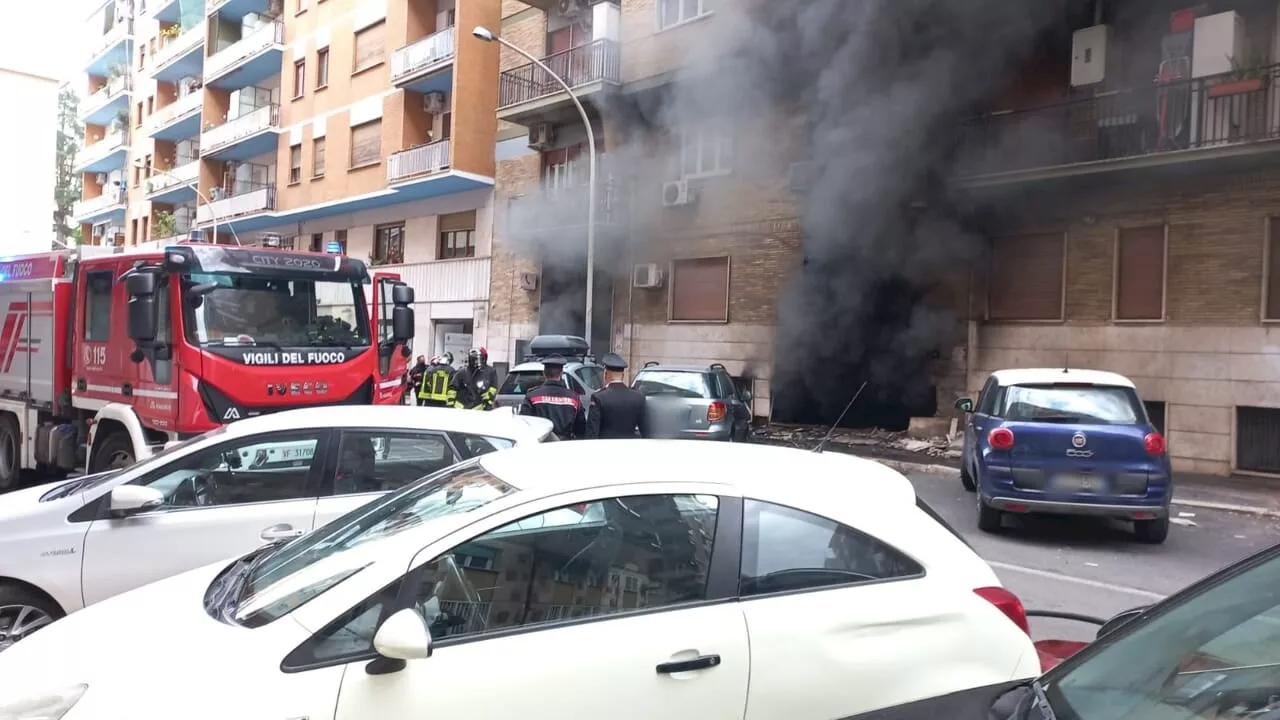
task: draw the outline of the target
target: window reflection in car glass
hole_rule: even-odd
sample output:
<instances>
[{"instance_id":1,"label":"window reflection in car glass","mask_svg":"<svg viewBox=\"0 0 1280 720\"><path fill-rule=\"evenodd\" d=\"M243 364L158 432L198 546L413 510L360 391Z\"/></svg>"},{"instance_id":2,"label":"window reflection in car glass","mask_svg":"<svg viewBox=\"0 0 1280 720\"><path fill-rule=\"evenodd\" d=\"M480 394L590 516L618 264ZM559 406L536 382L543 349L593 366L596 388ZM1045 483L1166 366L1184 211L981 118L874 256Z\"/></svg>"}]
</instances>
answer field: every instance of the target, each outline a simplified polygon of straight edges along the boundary
<instances>
[{"instance_id":1,"label":"window reflection in car glass","mask_svg":"<svg viewBox=\"0 0 1280 720\"><path fill-rule=\"evenodd\" d=\"M1092 424L1137 424L1143 416L1136 395L1130 388L1098 386L1060 386L1010 386L1005 391L1000 416L1010 420L1056 420Z\"/></svg>"},{"instance_id":2,"label":"window reflection in car glass","mask_svg":"<svg viewBox=\"0 0 1280 720\"><path fill-rule=\"evenodd\" d=\"M405 486L419 479L448 467L457 461L454 451L443 435L436 433L390 433L383 431L346 431L340 442L338 466L335 475L334 493L338 495L392 491Z\"/></svg>"},{"instance_id":3,"label":"window reflection in car glass","mask_svg":"<svg viewBox=\"0 0 1280 720\"><path fill-rule=\"evenodd\" d=\"M657 395L670 395L685 398L706 398L709 394L706 379L702 373L696 372L653 370L643 370L636 377L634 387L646 396Z\"/></svg>"},{"instance_id":4,"label":"window reflection in car glass","mask_svg":"<svg viewBox=\"0 0 1280 720\"><path fill-rule=\"evenodd\" d=\"M159 490L165 495L165 506L175 508L217 506L296 499L312 495L307 486L319 441L319 433L305 433L262 440L262 436L218 445L192 454L175 463L168 470L138 478L134 483Z\"/></svg>"}]
</instances>

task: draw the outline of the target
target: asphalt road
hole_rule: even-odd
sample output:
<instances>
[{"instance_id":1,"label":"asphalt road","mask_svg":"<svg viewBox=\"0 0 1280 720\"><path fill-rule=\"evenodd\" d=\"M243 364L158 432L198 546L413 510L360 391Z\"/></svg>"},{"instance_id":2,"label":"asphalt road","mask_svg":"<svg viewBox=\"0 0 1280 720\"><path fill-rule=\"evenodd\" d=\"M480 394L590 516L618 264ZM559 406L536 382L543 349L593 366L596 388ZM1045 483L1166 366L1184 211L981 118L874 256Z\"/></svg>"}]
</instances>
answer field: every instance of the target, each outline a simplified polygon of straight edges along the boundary
<instances>
[{"instance_id":1,"label":"asphalt road","mask_svg":"<svg viewBox=\"0 0 1280 720\"><path fill-rule=\"evenodd\" d=\"M1028 609L1056 610L1108 617L1122 610L1151 603L1186 586L1204 576L1275 543L1280 522L1266 518L1228 512L1174 507L1175 523L1164 545L1152 546L1135 542L1127 526L1089 519L1030 518L1007 521L1004 532L994 536L977 530L975 495L965 492L955 476L908 474L919 495L955 528L994 568L1004 584L1019 596ZM1034 637L1089 640L1093 637L1096 627L1071 621L1032 619Z\"/></svg>"}]
</instances>

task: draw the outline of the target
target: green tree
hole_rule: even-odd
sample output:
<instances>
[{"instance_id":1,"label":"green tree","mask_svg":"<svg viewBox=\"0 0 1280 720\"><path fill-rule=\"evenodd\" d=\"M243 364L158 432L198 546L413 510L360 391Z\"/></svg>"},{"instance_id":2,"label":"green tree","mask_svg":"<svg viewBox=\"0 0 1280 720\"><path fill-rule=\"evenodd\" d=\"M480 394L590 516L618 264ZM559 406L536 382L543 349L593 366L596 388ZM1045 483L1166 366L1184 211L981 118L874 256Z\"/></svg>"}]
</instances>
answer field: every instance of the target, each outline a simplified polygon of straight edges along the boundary
<instances>
[{"instance_id":1,"label":"green tree","mask_svg":"<svg viewBox=\"0 0 1280 720\"><path fill-rule=\"evenodd\" d=\"M74 170L75 156L84 136L84 129L78 120L78 96L70 87L64 86L59 93L59 109L56 147L55 206L53 224L56 241L64 246L74 244L80 234L80 228L73 226L72 217L74 203L81 198L81 178Z\"/></svg>"}]
</instances>

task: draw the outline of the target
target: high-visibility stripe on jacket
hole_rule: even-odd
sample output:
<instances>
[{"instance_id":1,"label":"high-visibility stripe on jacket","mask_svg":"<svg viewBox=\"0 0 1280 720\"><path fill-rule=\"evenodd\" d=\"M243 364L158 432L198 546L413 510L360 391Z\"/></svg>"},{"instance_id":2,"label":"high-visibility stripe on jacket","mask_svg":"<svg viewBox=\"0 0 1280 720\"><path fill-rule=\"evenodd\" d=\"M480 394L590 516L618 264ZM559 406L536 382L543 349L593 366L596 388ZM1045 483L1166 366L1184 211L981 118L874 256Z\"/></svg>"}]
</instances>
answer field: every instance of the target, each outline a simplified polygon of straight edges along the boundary
<instances>
[{"instance_id":1,"label":"high-visibility stripe on jacket","mask_svg":"<svg viewBox=\"0 0 1280 720\"><path fill-rule=\"evenodd\" d=\"M436 367L424 373L418 396L424 400L445 403L450 402L452 392L450 387L452 374L447 367Z\"/></svg>"}]
</instances>

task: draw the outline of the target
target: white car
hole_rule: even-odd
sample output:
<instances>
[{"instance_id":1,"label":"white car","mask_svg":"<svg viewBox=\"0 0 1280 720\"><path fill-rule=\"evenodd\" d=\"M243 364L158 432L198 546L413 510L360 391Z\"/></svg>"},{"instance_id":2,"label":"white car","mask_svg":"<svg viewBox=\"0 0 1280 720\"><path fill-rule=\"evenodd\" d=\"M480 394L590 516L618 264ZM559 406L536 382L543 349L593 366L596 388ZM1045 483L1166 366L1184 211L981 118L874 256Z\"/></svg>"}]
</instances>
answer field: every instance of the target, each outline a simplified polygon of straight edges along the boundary
<instances>
[{"instance_id":1,"label":"white car","mask_svg":"<svg viewBox=\"0 0 1280 720\"><path fill-rule=\"evenodd\" d=\"M498 412L487 413L427 408L346 406L295 410L246 419L171 446L138 464L119 470L0 495L0 651L57 618L120 593L270 543L295 538L391 490L397 489L457 462L491 451L552 438L550 421Z\"/></svg>"},{"instance_id":2,"label":"white car","mask_svg":"<svg viewBox=\"0 0 1280 720\"><path fill-rule=\"evenodd\" d=\"M969 547L919 504L907 479L890 469L852 456L775 447L638 440L545 443L484 455L370 503L299 540L187 573L108 600L55 623L0 655L0 718L240 718L329 720L447 718L827 719L1040 673L1019 601Z\"/></svg>"}]
</instances>

